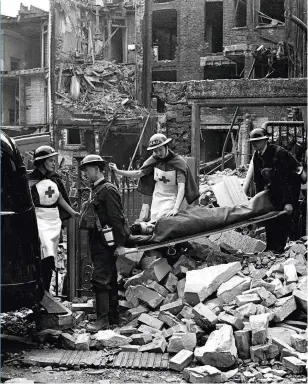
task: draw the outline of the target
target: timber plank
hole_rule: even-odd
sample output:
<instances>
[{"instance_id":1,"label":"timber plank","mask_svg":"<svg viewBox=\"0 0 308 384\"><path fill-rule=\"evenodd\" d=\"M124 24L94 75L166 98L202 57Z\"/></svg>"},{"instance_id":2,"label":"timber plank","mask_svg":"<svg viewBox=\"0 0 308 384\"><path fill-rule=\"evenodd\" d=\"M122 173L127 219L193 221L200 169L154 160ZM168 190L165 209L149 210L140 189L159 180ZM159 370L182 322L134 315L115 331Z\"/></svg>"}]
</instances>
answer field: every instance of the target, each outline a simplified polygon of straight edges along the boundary
<instances>
[{"instance_id":1,"label":"timber plank","mask_svg":"<svg viewBox=\"0 0 308 384\"><path fill-rule=\"evenodd\" d=\"M147 364L147 368L149 369L153 369L154 367L155 355L157 354L153 353L149 353L148 361Z\"/></svg>"},{"instance_id":2,"label":"timber plank","mask_svg":"<svg viewBox=\"0 0 308 384\"><path fill-rule=\"evenodd\" d=\"M23 362L28 365L35 365L33 364L45 366L50 365L58 365L62 358L65 352L64 350L55 350L49 351L51 350L45 351L37 350L25 355Z\"/></svg>"},{"instance_id":3,"label":"timber plank","mask_svg":"<svg viewBox=\"0 0 308 384\"><path fill-rule=\"evenodd\" d=\"M153 367L155 369L159 369L161 365L162 353L156 353L155 356Z\"/></svg>"},{"instance_id":4,"label":"timber plank","mask_svg":"<svg viewBox=\"0 0 308 384\"><path fill-rule=\"evenodd\" d=\"M135 357L136 352L131 352L130 351L129 356L126 366L127 368L131 368L133 364Z\"/></svg>"},{"instance_id":5,"label":"timber plank","mask_svg":"<svg viewBox=\"0 0 308 384\"><path fill-rule=\"evenodd\" d=\"M124 352L120 352L116 357L113 364L114 367L119 367L121 366L121 362L124 355Z\"/></svg>"},{"instance_id":6,"label":"timber plank","mask_svg":"<svg viewBox=\"0 0 308 384\"><path fill-rule=\"evenodd\" d=\"M94 366L97 367L101 365L101 361L103 356L103 352L102 351L98 351L98 354L97 352L96 357L93 363Z\"/></svg>"},{"instance_id":7,"label":"timber plank","mask_svg":"<svg viewBox=\"0 0 308 384\"><path fill-rule=\"evenodd\" d=\"M80 361L80 366L82 367L86 367L87 365L87 360L91 352L89 351L84 351L84 353L81 358Z\"/></svg>"},{"instance_id":8,"label":"timber plank","mask_svg":"<svg viewBox=\"0 0 308 384\"><path fill-rule=\"evenodd\" d=\"M147 363L149 355L149 353L147 352L143 352L142 354L140 368L145 368L147 367Z\"/></svg>"},{"instance_id":9,"label":"timber plank","mask_svg":"<svg viewBox=\"0 0 308 384\"><path fill-rule=\"evenodd\" d=\"M73 351L71 350L66 350L65 353L60 361L59 365L62 367L64 367L68 364L67 363L71 356Z\"/></svg>"},{"instance_id":10,"label":"timber plank","mask_svg":"<svg viewBox=\"0 0 308 384\"><path fill-rule=\"evenodd\" d=\"M69 359L68 360L66 365L69 367L73 367L74 366L74 362L77 355L79 351L74 350L71 355Z\"/></svg>"},{"instance_id":11,"label":"timber plank","mask_svg":"<svg viewBox=\"0 0 308 384\"><path fill-rule=\"evenodd\" d=\"M162 356L161 367L163 369L168 369L169 367L169 355L168 353L164 353Z\"/></svg>"},{"instance_id":12,"label":"timber plank","mask_svg":"<svg viewBox=\"0 0 308 384\"><path fill-rule=\"evenodd\" d=\"M132 368L138 369L140 366L141 358L142 354L141 352L137 352L136 354L135 352L135 357L133 362L132 364Z\"/></svg>"},{"instance_id":13,"label":"timber plank","mask_svg":"<svg viewBox=\"0 0 308 384\"><path fill-rule=\"evenodd\" d=\"M124 354L123 358L121 362L121 367L126 367L127 362L129 357L129 352L124 352Z\"/></svg>"},{"instance_id":14,"label":"timber plank","mask_svg":"<svg viewBox=\"0 0 308 384\"><path fill-rule=\"evenodd\" d=\"M74 362L74 366L80 366L80 363L83 356L85 352L88 352L86 351L77 351L80 353L78 353Z\"/></svg>"},{"instance_id":15,"label":"timber plank","mask_svg":"<svg viewBox=\"0 0 308 384\"><path fill-rule=\"evenodd\" d=\"M90 351L90 355L88 357L87 362L87 366L92 366L92 365L95 360L97 351Z\"/></svg>"}]
</instances>

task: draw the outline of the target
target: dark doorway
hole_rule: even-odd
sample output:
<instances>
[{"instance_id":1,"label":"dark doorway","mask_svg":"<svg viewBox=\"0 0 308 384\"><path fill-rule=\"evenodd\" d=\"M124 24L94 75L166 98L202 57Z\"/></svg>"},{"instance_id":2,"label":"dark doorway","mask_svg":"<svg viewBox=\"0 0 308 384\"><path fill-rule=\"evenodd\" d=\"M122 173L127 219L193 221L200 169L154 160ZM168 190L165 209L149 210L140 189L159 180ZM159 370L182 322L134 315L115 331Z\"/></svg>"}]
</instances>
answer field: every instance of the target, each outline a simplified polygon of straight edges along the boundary
<instances>
[{"instance_id":1,"label":"dark doorway","mask_svg":"<svg viewBox=\"0 0 308 384\"><path fill-rule=\"evenodd\" d=\"M156 11L152 13L152 35L153 49L154 55L158 61L163 60L174 60L176 55L177 35L177 11L173 9L170 10ZM157 51L154 50L154 46L155 48Z\"/></svg>"}]
</instances>

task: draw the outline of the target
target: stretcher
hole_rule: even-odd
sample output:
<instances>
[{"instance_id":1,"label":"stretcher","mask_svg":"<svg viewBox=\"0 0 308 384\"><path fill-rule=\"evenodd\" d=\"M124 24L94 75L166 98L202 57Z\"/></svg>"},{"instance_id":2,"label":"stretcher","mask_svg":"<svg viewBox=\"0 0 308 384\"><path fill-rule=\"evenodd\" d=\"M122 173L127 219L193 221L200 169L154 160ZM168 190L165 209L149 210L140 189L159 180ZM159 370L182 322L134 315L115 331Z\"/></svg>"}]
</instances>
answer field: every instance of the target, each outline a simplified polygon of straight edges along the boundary
<instances>
[{"instance_id":1,"label":"stretcher","mask_svg":"<svg viewBox=\"0 0 308 384\"><path fill-rule=\"evenodd\" d=\"M165 247L172 247L177 244L185 242L194 240L200 238L206 237L235 229L240 228L244 226L251 225L276 218L286 214L286 211L274 211L246 220L240 221L224 227L219 227L209 231L195 234L192 235L165 241L157 243L153 243L134 247L135 248L126 248L125 254L128 255L134 253L140 254L146 251L160 248Z\"/></svg>"}]
</instances>

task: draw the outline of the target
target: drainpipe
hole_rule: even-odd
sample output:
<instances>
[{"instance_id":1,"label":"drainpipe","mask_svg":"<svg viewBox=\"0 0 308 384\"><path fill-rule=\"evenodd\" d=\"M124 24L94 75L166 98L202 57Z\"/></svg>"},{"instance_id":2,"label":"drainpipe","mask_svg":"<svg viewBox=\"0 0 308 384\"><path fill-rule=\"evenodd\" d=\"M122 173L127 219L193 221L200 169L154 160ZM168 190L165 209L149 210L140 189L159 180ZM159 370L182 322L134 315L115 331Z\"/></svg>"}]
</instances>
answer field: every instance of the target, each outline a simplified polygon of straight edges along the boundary
<instances>
[{"instance_id":1,"label":"drainpipe","mask_svg":"<svg viewBox=\"0 0 308 384\"><path fill-rule=\"evenodd\" d=\"M56 145L55 138L54 126L55 126L53 106L54 102L53 81L54 79L53 72L54 64L53 66L54 60L54 29L53 25L54 19L54 0L50 0L49 5L48 29L48 48L49 46L48 53L48 67L49 67L47 92L48 94L48 118L49 128L51 136L51 141L54 147Z\"/></svg>"}]
</instances>

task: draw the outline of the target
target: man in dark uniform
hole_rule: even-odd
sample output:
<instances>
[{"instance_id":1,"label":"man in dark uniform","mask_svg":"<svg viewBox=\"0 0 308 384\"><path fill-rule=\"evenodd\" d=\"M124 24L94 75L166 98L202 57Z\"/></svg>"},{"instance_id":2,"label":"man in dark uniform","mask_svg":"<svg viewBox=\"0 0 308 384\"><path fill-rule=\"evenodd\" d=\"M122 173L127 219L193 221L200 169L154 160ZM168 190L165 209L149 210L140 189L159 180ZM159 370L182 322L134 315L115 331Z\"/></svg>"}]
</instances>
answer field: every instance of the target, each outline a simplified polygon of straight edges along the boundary
<instances>
[{"instance_id":1,"label":"man in dark uniform","mask_svg":"<svg viewBox=\"0 0 308 384\"><path fill-rule=\"evenodd\" d=\"M250 141L255 151L253 157L253 176L257 193L267 188L270 192L270 199L276 210L282 211L286 211L287 214L277 219L269 220L265 226L266 230L267 244L267 250L271 250L274 252L283 252L285 246L291 229L293 213L298 203L301 181L297 172L299 164L295 158L286 150L279 146L268 143L268 138L264 130L257 128L250 133Z\"/></svg>"},{"instance_id":2,"label":"man in dark uniform","mask_svg":"<svg viewBox=\"0 0 308 384\"><path fill-rule=\"evenodd\" d=\"M117 324L119 320L118 311L118 292L116 262L116 257L125 254L124 244L128 233L128 229L124 215L120 195L116 187L104 178L105 161L99 155L88 155L82 161L80 166L88 178L93 184L92 188L91 199L93 205L96 218L93 229L89 229L89 243L93 266L92 283L96 298L97 321L92 325L88 326L88 332L96 332L103 329L108 329L110 325ZM113 241L107 242L101 230L107 227L112 230L113 237Z\"/></svg>"}]
</instances>

